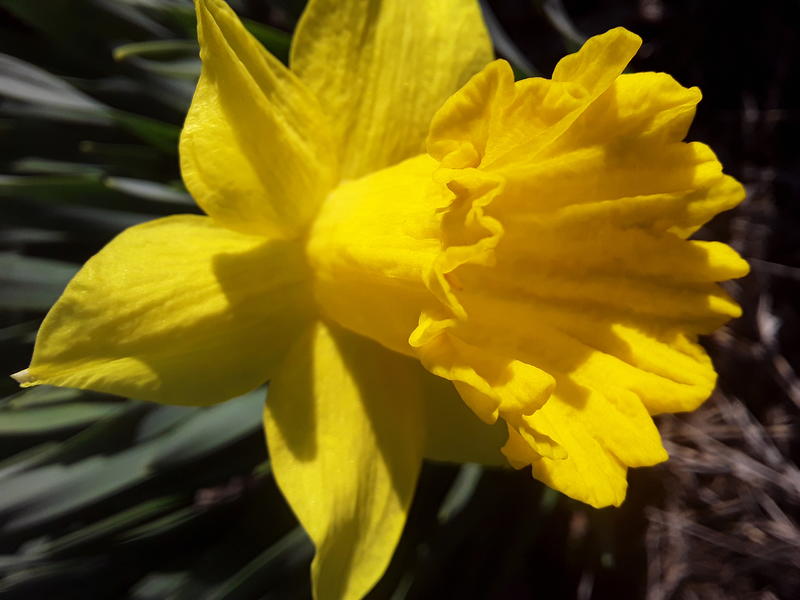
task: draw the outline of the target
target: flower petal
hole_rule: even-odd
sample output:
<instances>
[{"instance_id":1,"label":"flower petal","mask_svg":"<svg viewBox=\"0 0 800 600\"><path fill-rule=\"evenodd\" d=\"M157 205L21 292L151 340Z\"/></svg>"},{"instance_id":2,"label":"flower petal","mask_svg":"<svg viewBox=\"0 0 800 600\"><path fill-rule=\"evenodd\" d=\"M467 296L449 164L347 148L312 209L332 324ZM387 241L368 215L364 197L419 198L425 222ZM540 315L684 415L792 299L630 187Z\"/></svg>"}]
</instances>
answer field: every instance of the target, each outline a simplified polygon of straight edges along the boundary
<instances>
[{"instance_id":1,"label":"flower petal","mask_svg":"<svg viewBox=\"0 0 800 600\"><path fill-rule=\"evenodd\" d=\"M326 316L345 328L370 338L395 352L412 355L407 337L417 324L421 310L435 301L423 284L423 275L439 251L437 205L440 198L428 194L433 183L431 176L436 164L428 155L420 155L387 169L381 170L359 179L342 183L327 198L309 235L308 254L314 277L314 290L320 307Z\"/></svg>"},{"instance_id":2,"label":"flower petal","mask_svg":"<svg viewBox=\"0 0 800 600\"><path fill-rule=\"evenodd\" d=\"M266 381L294 335L311 315L301 249L290 243L242 235L214 225L209 218L189 215L164 218L128 229L86 263L49 312L37 336L32 363L27 374L27 383L76 387L166 403L183 404L206 404L225 400L251 390Z\"/></svg>"},{"instance_id":3,"label":"flower petal","mask_svg":"<svg viewBox=\"0 0 800 600\"><path fill-rule=\"evenodd\" d=\"M544 407L525 420L532 431L542 432L557 440L566 452L566 457L556 458L518 455L522 445L513 441L519 434L509 426L509 444L503 449L513 466L522 467L529 463L536 478L571 497L599 508L611 505L618 506L623 502L627 490L626 472L632 456L642 465L652 465L667 459L667 455L661 444L658 431L636 398L626 406L631 407L639 406L638 415L624 414L605 399L585 388L574 388L559 381L560 389ZM623 447L622 458L608 449L609 440L619 440Z\"/></svg>"},{"instance_id":4,"label":"flower petal","mask_svg":"<svg viewBox=\"0 0 800 600\"><path fill-rule=\"evenodd\" d=\"M289 237L299 232L310 220L337 177L336 159L326 120L315 98L298 79L247 32L231 9L221 0L197 0L198 31L203 65L199 82L181 135L180 150L182 174L188 189L200 206L219 223L236 231L279 237Z\"/></svg>"},{"instance_id":5,"label":"flower petal","mask_svg":"<svg viewBox=\"0 0 800 600\"><path fill-rule=\"evenodd\" d=\"M420 468L426 435L420 375L426 375L414 361L391 352L346 331L318 323L296 342L284 365L271 384L264 417L270 455L276 479L287 500L316 545L317 553L312 568L315 598L361 598L373 587L387 566L403 528Z\"/></svg>"},{"instance_id":6,"label":"flower petal","mask_svg":"<svg viewBox=\"0 0 800 600\"><path fill-rule=\"evenodd\" d=\"M446 102L433 118L427 142L428 152L446 167L461 168L469 166L490 165L509 157L525 157L531 160L538 159L540 153L563 135L590 105L611 86L641 45L641 38L622 28L616 28L588 40L579 51L562 59L555 68L552 79L530 78L515 83L510 66L504 61L496 61L482 71ZM472 160L466 160L463 147L472 148ZM453 162L460 154L461 158L457 165Z\"/></svg>"},{"instance_id":7,"label":"flower petal","mask_svg":"<svg viewBox=\"0 0 800 600\"><path fill-rule=\"evenodd\" d=\"M667 460L668 456L662 445L659 433L648 413L637 395L625 389L624 382L607 385L601 394L595 381L583 386L577 377L558 377L557 391L542 409L525 419L526 428L557 440L567 455L557 459L545 456L528 461L536 478L572 497L596 507L622 504L627 487L626 476L627 467L650 466Z\"/></svg>"},{"instance_id":8,"label":"flower petal","mask_svg":"<svg viewBox=\"0 0 800 600\"><path fill-rule=\"evenodd\" d=\"M291 67L316 94L327 114L335 115L335 137L342 150L342 177L354 178L401 161L421 152L431 117L447 98L492 59L492 46L476 0L438 0L434 2L410 2L403 0L358 0L350 2L335 0L311 0L297 28L291 54Z\"/></svg>"},{"instance_id":9,"label":"flower petal","mask_svg":"<svg viewBox=\"0 0 800 600\"><path fill-rule=\"evenodd\" d=\"M570 82L580 85L589 96L595 96L605 91L614 79L623 71L639 49L642 42L640 37L622 27L616 27L602 34L594 36L587 40L578 51L561 59L555 68L551 80L557 82Z\"/></svg>"}]
</instances>

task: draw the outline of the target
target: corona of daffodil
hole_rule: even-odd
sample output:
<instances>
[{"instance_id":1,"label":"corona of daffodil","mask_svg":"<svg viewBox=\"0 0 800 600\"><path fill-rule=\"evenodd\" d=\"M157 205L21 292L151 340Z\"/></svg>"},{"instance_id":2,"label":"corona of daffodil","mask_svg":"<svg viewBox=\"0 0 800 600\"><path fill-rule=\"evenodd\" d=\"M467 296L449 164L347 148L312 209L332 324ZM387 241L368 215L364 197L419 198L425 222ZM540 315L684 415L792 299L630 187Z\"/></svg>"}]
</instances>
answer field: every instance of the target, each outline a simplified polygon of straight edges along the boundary
<instances>
[{"instance_id":1,"label":"corona of daffodil","mask_svg":"<svg viewBox=\"0 0 800 600\"><path fill-rule=\"evenodd\" d=\"M130 228L90 260L75 277L40 328L30 368L17 376L24 384L71 386L171 404L217 403L271 381L264 419L275 480L317 547L312 573L318 598L359 598L369 591L386 568L402 530L423 458L529 466L537 480L598 508L624 501L627 468L652 465L668 458L650 415L694 409L711 394L716 373L696 338L739 314L739 308L716 283L746 274L748 265L726 244L688 240L705 221L740 202L744 194L705 144L683 142L701 94L660 73L622 74L641 41L621 27L598 36L558 63L552 77L515 81L508 63L494 58L477 0L311 0L296 30L288 69L263 49L222 0L196 1L203 69L179 146L185 184L207 216L173 216Z\"/></svg>"}]
</instances>

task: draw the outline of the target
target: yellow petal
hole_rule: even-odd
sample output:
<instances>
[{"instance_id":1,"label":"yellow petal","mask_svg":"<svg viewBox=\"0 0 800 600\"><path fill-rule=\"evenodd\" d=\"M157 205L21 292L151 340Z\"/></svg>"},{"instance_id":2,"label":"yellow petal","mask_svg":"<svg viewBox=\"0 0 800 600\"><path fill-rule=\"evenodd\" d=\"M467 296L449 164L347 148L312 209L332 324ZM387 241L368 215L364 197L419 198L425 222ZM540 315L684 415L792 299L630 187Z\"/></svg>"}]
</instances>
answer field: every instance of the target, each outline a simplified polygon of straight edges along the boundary
<instances>
[{"instance_id":1,"label":"yellow petal","mask_svg":"<svg viewBox=\"0 0 800 600\"><path fill-rule=\"evenodd\" d=\"M620 505L624 499L627 486L626 475L627 467L650 466L668 459L658 432L639 396L627 389L628 380L616 377L618 372L608 372L605 377L585 378L583 369L578 369L569 374L558 375L555 368L550 369L557 377L556 391L542 408L518 421L509 418L508 441L503 451L513 466L520 468L530 464L535 477L552 487L574 498L596 507ZM543 435L556 442L562 454L547 455L538 450L538 437Z\"/></svg>"},{"instance_id":2,"label":"yellow petal","mask_svg":"<svg viewBox=\"0 0 800 600\"><path fill-rule=\"evenodd\" d=\"M620 75L641 46L641 37L621 27L617 27L603 34L594 36L586 41L578 52L571 54L560 60L553 72L552 82L571 82L579 85L591 96L595 96L605 91L614 79Z\"/></svg>"},{"instance_id":3,"label":"yellow petal","mask_svg":"<svg viewBox=\"0 0 800 600\"><path fill-rule=\"evenodd\" d=\"M434 184L431 175L437 163L428 156L422 155L358 180L343 182L328 197L315 222L308 241L308 254L314 278L314 289L321 311L346 328L369 337L395 352L412 355L407 337L416 326L422 309L435 302L423 284L423 275L439 251L437 204L442 198L428 194Z\"/></svg>"},{"instance_id":4,"label":"yellow petal","mask_svg":"<svg viewBox=\"0 0 800 600\"><path fill-rule=\"evenodd\" d=\"M205 216L173 216L130 228L113 240L80 270L47 316L37 336L33 359L28 374L28 383L76 387L166 403L185 404L208 404L237 396L265 382L280 361L292 337L309 318L310 310L301 249L291 243L238 234L215 225Z\"/></svg>"},{"instance_id":5,"label":"yellow petal","mask_svg":"<svg viewBox=\"0 0 800 600\"><path fill-rule=\"evenodd\" d=\"M549 374L493 348L489 350L469 343L455 336L437 335L429 340L419 340L419 331L426 329L424 325L412 335L411 345L417 348L416 353L422 364L434 374L454 382L464 401L486 423L493 424L502 413L512 413L530 414L543 405L551 395L555 382Z\"/></svg>"},{"instance_id":6,"label":"yellow petal","mask_svg":"<svg viewBox=\"0 0 800 600\"><path fill-rule=\"evenodd\" d=\"M272 382L266 407L265 424L271 460L277 483L318 549L312 567L314 594L319 600L361 598L370 590L384 572L400 536L415 487L425 443L425 415L421 400L420 367L409 359L383 349L370 341L319 322L297 341L280 372Z\"/></svg>"},{"instance_id":7,"label":"yellow petal","mask_svg":"<svg viewBox=\"0 0 800 600\"><path fill-rule=\"evenodd\" d=\"M315 92L327 114L335 115L334 136L342 150L342 177L354 178L401 161L421 152L431 117L447 98L493 58L491 43L476 0L438 0L434 2L410 2L403 0L357 0L350 2L335 0L311 0L297 28L291 54L291 68Z\"/></svg>"},{"instance_id":8,"label":"yellow petal","mask_svg":"<svg viewBox=\"0 0 800 600\"><path fill-rule=\"evenodd\" d=\"M534 476L548 485L574 498L598 508L611 505L619 506L625 498L627 486L626 476L627 466L649 466L667 459L667 455L661 444L658 431L635 397L616 405L588 389L559 380L559 390L544 407L525 420L532 430L544 433L558 440L566 452L566 457L556 459L547 457L530 460Z\"/></svg>"},{"instance_id":9,"label":"yellow petal","mask_svg":"<svg viewBox=\"0 0 800 600\"><path fill-rule=\"evenodd\" d=\"M284 66L264 49L245 29L231 9L221 0L197 0L198 31L203 65L199 82L182 133L180 144L181 170L188 189L200 206L221 225L238 231L275 237L290 237L297 234L310 220L337 177L336 158L326 120L313 94Z\"/></svg>"},{"instance_id":10,"label":"yellow petal","mask_svg":"<svg viewBox=\"0 0 800 600\"><path fill-rule=\"evenodd\" d=\"M568 130L587 108L611 86L641 45L640 38L621 27L589 39L578 52L562 59L555 68L552 80L532 78L514 83L512 70L505 61L497 61L485 69L447 101L433 118L427 143L428 152L447 167L458 168L502 162L503 157L524 157L533 159ZM473 159L468 162L456 157L464 155L465 147L473 149Z\"/></svg>"}]
</instances>

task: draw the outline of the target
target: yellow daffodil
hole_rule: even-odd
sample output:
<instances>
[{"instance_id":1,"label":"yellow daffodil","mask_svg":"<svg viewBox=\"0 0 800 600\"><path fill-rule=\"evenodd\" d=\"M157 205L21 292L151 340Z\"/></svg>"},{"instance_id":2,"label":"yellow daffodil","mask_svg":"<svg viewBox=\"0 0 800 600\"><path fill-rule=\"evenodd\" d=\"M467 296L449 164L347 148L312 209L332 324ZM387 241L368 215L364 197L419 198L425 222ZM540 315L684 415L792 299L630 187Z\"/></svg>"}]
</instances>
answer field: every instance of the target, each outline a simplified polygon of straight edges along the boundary
<instances>
[{"instance_id":1,"label":"yellow daffodil","mask_svg":"<svg viewBox=\"0 0 800 600\"><path fill-rule=\"evenodd\" d=\"M660 73L621 74L641 43L637 36L620 28L590 39L580 51L561 60L551 77L515 81L508 63L495 60L476 0L311 0L298 25L288 69L253 40L223 0L196 1L203 70L180 142L181 168L188 189L208 216L173 216L128 229L85 265L42 323L30 368L17 376L24 384L71 386L166 403L209 404L238 395L271 381L264 422L276 481L317 547L312 573L317 598L361 598L384 572L403 527L423 458L530 466L535 478L592 506L619 505L625 497L627 468L652 465L668 458L650 415L695 409L712 392L716 373L696 337L739 315L739 308L715 283L746 274L748 265L727 245L687 239L706 221L742 200L743 192L704 144L683 142L701 94Z\"/></svg>"}]
</instances>

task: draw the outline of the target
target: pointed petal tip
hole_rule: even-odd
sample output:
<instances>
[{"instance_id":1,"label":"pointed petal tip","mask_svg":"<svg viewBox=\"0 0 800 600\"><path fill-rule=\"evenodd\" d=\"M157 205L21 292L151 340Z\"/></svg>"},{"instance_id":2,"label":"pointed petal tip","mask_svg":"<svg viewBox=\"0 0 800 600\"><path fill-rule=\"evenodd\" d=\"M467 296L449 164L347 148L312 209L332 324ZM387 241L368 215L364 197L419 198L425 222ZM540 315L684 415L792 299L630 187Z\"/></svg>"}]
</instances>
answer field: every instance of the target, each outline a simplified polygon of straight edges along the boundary
<instances>
[{"instance_id":1,"label":"pointed petal tip","mask_svg":"<svg viewBox=\"0 0 800 600\"><path fill-rule=\"evenodd\" d=\"M21 385L29 385L33 384L36 380L27 368L12 374L9 376Z\"/></svg>"},{"instance_id":2,"label":"pointed petal tip","mask_svg":"<svg viewBox=\"0 0 800 600\"><path fill-rule=\"evenodd\" d=\"M643 43L641 36L621 26L610 29L604 33L599 34L590 38L586 41L598 40L602 40L604 44L623 44L631 52L631 56L635 55L641 47Z\"/></svg>"},{"instance_id":3,"label":"pointed petal tip","mask_svg":"<svg viewBox=\"0 0 800 600\"><path fill-rule=\"evenodd\" d=\"M636 41L641 44L642 38L637 34L633 32L622 26L618 26L610 29L607 33L611 34L613 33L614 35L627 38L632 41Z\"/></svg>"}]
</instances>

